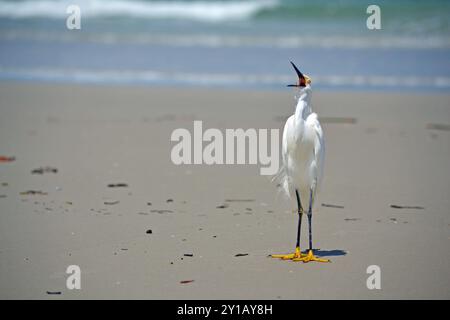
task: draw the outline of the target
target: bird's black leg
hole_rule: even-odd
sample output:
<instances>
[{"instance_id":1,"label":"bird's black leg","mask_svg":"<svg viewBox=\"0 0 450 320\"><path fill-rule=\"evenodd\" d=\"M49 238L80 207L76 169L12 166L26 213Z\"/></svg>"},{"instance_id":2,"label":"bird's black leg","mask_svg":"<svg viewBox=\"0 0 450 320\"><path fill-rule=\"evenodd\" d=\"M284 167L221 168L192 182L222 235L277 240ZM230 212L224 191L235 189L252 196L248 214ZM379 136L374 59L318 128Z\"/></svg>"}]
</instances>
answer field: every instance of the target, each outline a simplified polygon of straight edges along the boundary
<instances>
[{"instance_id":1,"label":"bird's black leg","mask_svg":"<svg viewBox=\"0 0 450 320\"><path fill-rule=\"evenodd\" d=\"M307 255L301 253L300 246L301 223L302 218L303 210L301 203L300 196L297 190L296 191L296 195L298 208L298 212L299 218L298 222L297 239L295 251L294 253L286 254L275 254L269 255L273 258L278 258L284 260L291 260L298 261Z\"/></svg>"},{"instance_id":2,"label":"bird's black leg","mask_svg":"<svg viewBox=\"0 0 450 320\"><path fill-rule=\"evenodd\" d=\"M308 262L312 261L321 262L331 262L327 259L319 258L315 256L314 256L313 252L312 241L312 216L313 196L313 190L311 190L310 193L310 199L309 208L307 214L308 218L309 230L309 247L308 254L304 257L298 259L299 261Z\"/></svg>"},{"instance_id":3,"label":"bird's black leg","mask_svg":"<svg viewBox=\"0 0 450 320\"><path fill-rule=\"evenodd\" d=\"M311 189L310 193L310 197L308 213L307 213L309 229L309 250L311 251L313 250L312 245L312 211L313 193Z\"/></svg>"},{"instance_id":4,"label":"bird's black leg","mask_svg":"<svg viewBox=\"0 0 450 320\"><path fill-rule=\"evenodd\" d=\"M298 209L298 217L299 215L298 222L298 226L297 237L296 248L300 248L300 243L301 225L302 217L303 213L303 209L301 203L300 197L298 191L299 190L295 190L296 194Z\"/></svg>"}]
</instances>

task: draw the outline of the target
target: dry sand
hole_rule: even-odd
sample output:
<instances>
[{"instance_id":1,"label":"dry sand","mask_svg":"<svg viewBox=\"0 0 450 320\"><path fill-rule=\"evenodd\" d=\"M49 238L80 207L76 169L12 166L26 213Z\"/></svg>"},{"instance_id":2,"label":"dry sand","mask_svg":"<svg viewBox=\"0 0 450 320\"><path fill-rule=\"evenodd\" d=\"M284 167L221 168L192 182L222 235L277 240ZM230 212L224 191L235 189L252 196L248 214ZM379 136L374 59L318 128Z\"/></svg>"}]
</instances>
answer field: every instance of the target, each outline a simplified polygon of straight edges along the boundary
<instances>
[{"instance_id":1,"label":"dry sand","mask_svg":"<svg viewBox=\"0 0 450 320\"><path fill-rule=\"evenodd\" d=\"M269 259L267 254L292 251L295 242L297 218L268 176L259 176L259 167L254 165L205 166L175 166L170 159L170 134L174 128L192 128L193 120L202 120L205 128L282 128L284 119L293 111L294 101L290 92L272 92L131 87L40 85L4 83L0 86L0 155L16 157L14 161L0 163L0 298L76 299L81 298L207 299L402 298L450 298L450 96L444 95L315 92L313 99L315 110L321 117L327 144L325 176L314 219L314 247L332 260L331 264L298 263ZM82 268L81 290L67 290L66 285L66 267L75 264ZM381 290L368 290L366 269L370 264L381 267ZM421 206L425 209L395 209L391 205ZM303 223L302 248L307 244L306 223ZM38 190L48 194L21 195L26 190ZM51 166L41 174L31 174L32 169ZM247 202L226 202L226 198L252 200ZM107 187L112 183L126 183L127 187ZM344 206L340 208L326 207L322 203ZM62 292L58 295L49 295L47 291ZM216 208L225 203L228 208ZM249 255L236 257L240 252Z\"/></svg>"}]
</instances>

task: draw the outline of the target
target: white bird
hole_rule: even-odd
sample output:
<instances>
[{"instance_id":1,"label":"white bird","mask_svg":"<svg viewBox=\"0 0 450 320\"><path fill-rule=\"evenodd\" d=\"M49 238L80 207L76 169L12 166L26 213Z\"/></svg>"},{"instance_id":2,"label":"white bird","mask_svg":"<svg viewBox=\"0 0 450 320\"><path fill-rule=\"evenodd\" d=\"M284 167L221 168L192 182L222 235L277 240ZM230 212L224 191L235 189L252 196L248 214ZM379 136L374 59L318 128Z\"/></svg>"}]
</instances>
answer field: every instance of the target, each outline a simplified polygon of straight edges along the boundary
<instances>
[{"instance_id":1,"label":"white bird","mask_svg":"<svg viewBox=\"0 0 450 320\"><path fill-rule=\"evenodd\" d=\"M282 186L290 199L296 199L299 214L296 248L294 253L290 254L278 254L270 255L273 257L288 260L308 262L312 261L323 262L329 262L329 260L316 257L313 253L312 240L312 211L315 197L321 181L324 162L324 138L322 129L316 113L312 112L311 103L311 97L312 93L311 84L311 78L301 73L294 63L291 62L298 76L298 83L290 86L299 88L298 102L296 108L295 113L288 118L284 126L282 145L282 155L283 165L278 174ZM309 232L309 249L307 253L302 253L300 247L300 238L302 217L305 210L308 218Z\"/></svg>"}]
</instances>

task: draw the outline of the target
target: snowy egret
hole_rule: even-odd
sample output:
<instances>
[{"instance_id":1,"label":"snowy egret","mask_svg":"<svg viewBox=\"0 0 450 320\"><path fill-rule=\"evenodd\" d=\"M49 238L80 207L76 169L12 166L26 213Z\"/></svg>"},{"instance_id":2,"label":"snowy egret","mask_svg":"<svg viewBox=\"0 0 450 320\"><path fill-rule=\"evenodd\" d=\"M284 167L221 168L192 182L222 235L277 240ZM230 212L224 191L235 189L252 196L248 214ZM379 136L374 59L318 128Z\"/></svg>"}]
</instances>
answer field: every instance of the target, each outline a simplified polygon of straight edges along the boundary
<instances>
[{"instance_id":1,"label":"snowy egret","mask_svg":"<svg viewBox=\"0 0 450 320\"><path fill-rule=\"evenodd\" d=\"M296 248L294 253L288 254L277 254L271 255L271 257L286 260L309 262L311 261L324 262L329 262L329 260L316 257L313 253L312 240L312 211L316 194L321 181L324 161L324 138L322 129L316 113L312 112L311 103L311 97L312 93L311 84L311 78L306 75L303 75L293 62L290 62L298 75L298 84L287 86L299 88L298 101L295 113L289 117L285 124L282 143L282 156L283 164L278 174L282 186L290 199L296 199L298 210L298 224ZM309 224L309 249L307 253L302 253L300 249L300 244L301 224L304 208L307 208L308 226Z\"/></svg>"}]
</instances>

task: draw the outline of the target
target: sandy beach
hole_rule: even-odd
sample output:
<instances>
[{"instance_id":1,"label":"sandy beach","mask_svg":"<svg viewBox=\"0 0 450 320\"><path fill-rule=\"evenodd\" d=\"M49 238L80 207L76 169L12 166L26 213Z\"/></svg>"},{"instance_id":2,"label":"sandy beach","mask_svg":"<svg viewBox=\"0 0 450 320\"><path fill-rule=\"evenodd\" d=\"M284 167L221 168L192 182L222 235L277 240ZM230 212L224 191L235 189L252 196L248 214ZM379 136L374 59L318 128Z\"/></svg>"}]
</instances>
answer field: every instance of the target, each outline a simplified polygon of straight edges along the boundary
<instances>
[{"instance_id":1,"label":"sandy beach","mask_svg":"<svg viewBox=\"0 0 450 320\"><path fill-rule=\"evenodd\" d=\"M192 129L194 120L202 120L205 128L282 128L285 120L293 111L295 102L291 91L256 91L135 86L25 84L3 82L0 86L0 156L13 157L0 163L0 299L92 299L96 298L157 299L450 299L450 96L445 94L338 92L314 92L313 105L321 120L327 143L324 181L316 203L313 224L314 245L318 255L332 259L331 264L299 263L269 259L268 254L293 251L295 243L297 217L270 177L260 175L258 165L174 165L171 160L171 132L178 128ZM81 267L81 290L68 290L66 269L70 264ZM368 290L366 268L375 264L381 268L381 290ZM302 250L307 247L307 228L303 223Z\"/></svg>"}]
</instances>

